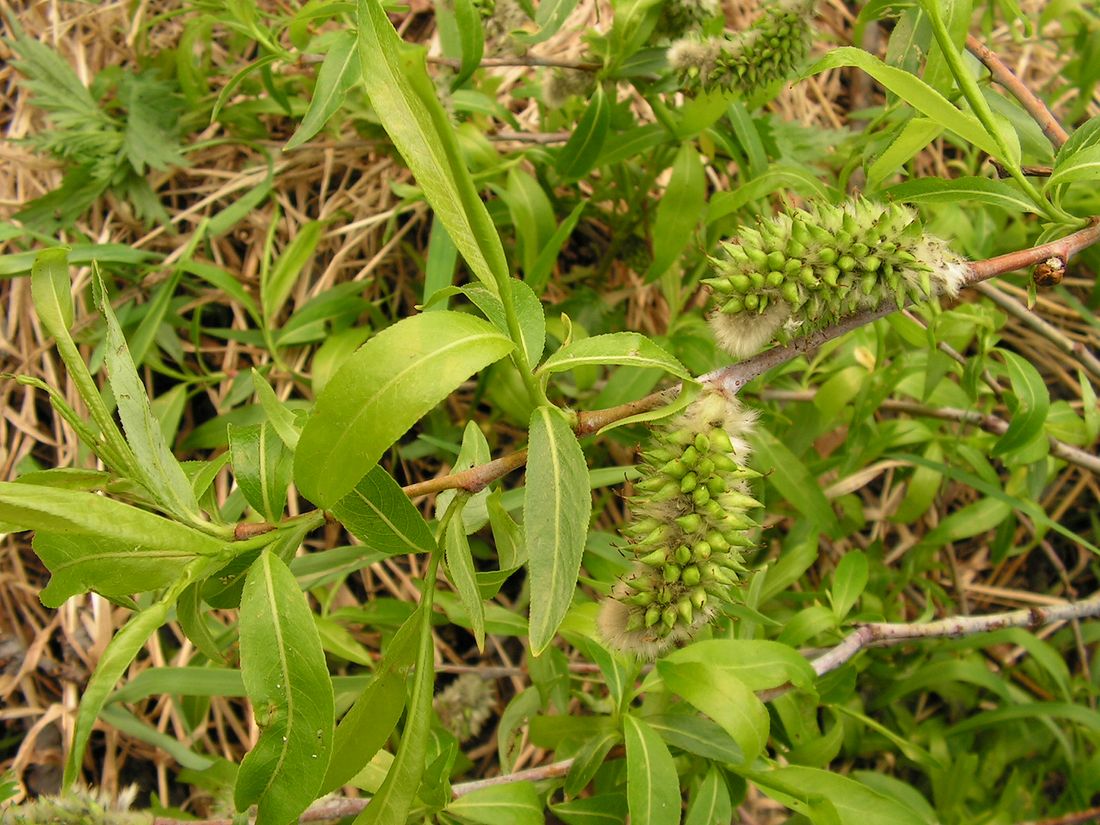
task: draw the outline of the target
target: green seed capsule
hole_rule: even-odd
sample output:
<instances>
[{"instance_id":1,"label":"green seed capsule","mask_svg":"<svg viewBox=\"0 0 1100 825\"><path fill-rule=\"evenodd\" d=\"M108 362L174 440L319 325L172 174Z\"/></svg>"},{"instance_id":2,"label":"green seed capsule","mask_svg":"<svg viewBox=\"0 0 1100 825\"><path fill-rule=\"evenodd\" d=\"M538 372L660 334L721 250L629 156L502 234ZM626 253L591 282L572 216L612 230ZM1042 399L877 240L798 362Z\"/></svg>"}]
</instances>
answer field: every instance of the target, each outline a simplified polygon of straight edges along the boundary
<instances>
[{"instance_id":1,"label":"green seed capsule","mask_svg":"<svg viewBox=\"0 0 1100 825\"><path fill-rule=\"evenodd\" d=\"M801 258L788 258L784 266L783 271L784 275L790 275L795 273L800 270L803 265Z\"/></svg>"},{"instance_id":2,"label":"green seed capsule","mask_svg":"<svg viewBox=\"0 0 1100 825\"><path fill-rule=\"evenodd\" d=\"M757 266L766 266L768 261L768 255L758 248L750 247L745 249L745 252L751 262Z\"/></svg>"},{"instance_id":3,"label":"green seed capsule","mask_svg":"<svg viewBox=\"0 0 1100 825\"><path fill-rule=\"evenodd\" d=\"M688 472L681 480L679 486L679 491L685 494L690 493L697 487L697 475L693 472Z\"/></svg>"},{"instance_id":4,"label":"green seed capsule","mask_svg":"<svg viewBox=\"0 0 1100 825\"><path fill-rule=\"evenodd\" d=\"M677 609L679 616L685 623L690 624L693 622L693 608L690 600L687 596L678 601L677 604Z\"/></svg>"},{"instance_id":5,"label":"green seed capsule","mask_svg":"<svg viewBox=\"0 0 1100 825\"><path fill-rule=\"evenodd\" d=\"M765 275L759 272L751 272L749 275L751 285L754 290L759 290L763 288L765 284Z\"/></svg>"},{"instance_id":6,"label":"green seed capsule","mask_svg":"<svg viewBox=\"0 0 1100 825\"><path fill-rule=\"evenodd\" d=\"M765 281L765 285L770 288L777 288L785 282L786 278L785 274L783 272L775 271L770 271L766 277Z\"/></svg>"},{"instance_id":7,"label":"green seed capsule","mask_svg":"<svg viewBox=\"0 0 1100 825\"><path fill-rule=\"evenodd\" d=\"M690 595L691 601L696 610L701 611L705 609L708 599L708 595L704 587L699 586L693 589Z\"/></svg>"},{"instance_id":8,"label":"green seed capsule","mask_svg":"<svg viewBox=\"0 0 1100 825\"><path fill-rule=\"evenodd\" d=\"M705 541L706 545L710 548L712 552L724 552L728 550L730 546L728 542L720 532L716 531L712 531L707 534ZM698 542L695 547L698 548Z\"/></svg>"},{"instance_id":9,"label":"green seed capsule","mask_svg":"<svg viewBox=\"0 0 1100 825\"><path fill-rule=\"evenodd\" d=\"M675 522L678 527L686 533L696 533L702 526L702 518L696 512L675 518Z\"/></svg>"},{"instance_id":10,"label":"green seed capsule","mask_svg":"<svg viewBox=\"0 0 1100 825\"><path fill-rule=\"evenodd\" d=\"M786 260L784 254L778 250L774 250L768 255L767 259L769 268L773 270L780 270L784 265Z\"/></svg>"},{"instance_id":11,"label":"green seed capsule","mask_svg":"<svg viewBox=\"0 0 1100 825\"><path fill-rule=\"evenodd\" d=\"M714 428L709 434L710 445L712 450L719 451L724 453L731 452L733 448L732 442L727 432L721 428Z\"/></svg>"},{"instance_id":12,"label":"green seed capsule","mask_svg":"<svg viewBox=\"0 0 1100 825\"><path fill-rule=\"evenodd\" d=\"M748 276L741 274L738 274L730 276L729 281L730 287L735 291L742 294L746 293L751 287L751 281Z\"/></svg>"},{"instance_id":13,"label":"green seed capsule","mask_svg":"<svg viewBox=\"0 0 1100 825\"><path fill-rule=\"evenodd\" d=\"M701 580L701 574L699 568L695 566L684 567L681 574L681 580L684 585L691 587L693 587L699 584Z\"/></svg>"},{"instance_id":14,"label":"green seed capsule","mask_svg":"<svg viewBox=\"0 0 1100 825\"><path fill-rule=\"evenodd\" d=\"M640 592L621 600L625 603L635 606L646 607L654 602L655 597L652 592Z\"/></svg>"},{"instance_id":15,"label":"green seed capsule","mask_svg":"<svg viewBox=\"0 0 1100 825\"><path fill-rule=\"evenodd\" d=\"M698 452L693 445L685 447L680 459L685 466L689 468L694 468L699 460Z\"/></svg>"},{"instance_id":16,"label":"green seed capsule","mask_svg":"<svg viewBox=\"0 0 1100 825\"><path fill-rule=\"evenodd\" d=\"M868 256L861 259L862 266L866 271L873 272L877 271L881 265L882 262L880 258L875 256Z\"/></svg>"},{"instance_id":17,"label":"green seed capsule","mask_svg":"<svg viewBox=\"0 0 1100 825\"><path fill-rule=\"evenodd\" d=\"M872 273L870 274L864 275L860 282L860 291L865 295L870 295L878 285L879 281L877 276Z\"/></svg>"},{"instance_id":18,"label":"green seed capsule","mask_svg":"<svg viewBox=\"0 0 1100 825\"><path fill-rule=\"evenodd\" d=\"M675 626L678 614L678 610L675 605L670 605L663 610L661 616L661 621L668 629L672 629Z\"/></svg>"},{"instance_id":19,"label":"green seed capsule","mask_svg":"<svg viewBox=\"0 0 1100 825\"><path fill-rule=\"evenodd\" d=\"M640 612L631 612L627 618L626 629L627 632L635 632L641 630L645 627L645 616L647 615Z\"/></svg>"},{"instance_id":20,"label":"green seed capsule","mask_svg":"<svg viewBox=\"0 0 1100 825\"><path fill-rule=\"evenodd\" d=\"M661 471L663 474L676 479L682 478L688 471L687 467L680 459L675 459L668 462L661 467Z\"/></svg>"},{"instance_id":21,"label":"green seed capsule","mask_svg":"<svg viewBox=\"0 0 1100 825\"><path fill-rule=\"evenodd\" d=\"M797 284L793 281L787 281L781 286L780 293L784 300L789 304L797 306L800 302L800 294Z\"/></svg>"},{"instance_id":22,"label":"green seed capsule","mask_svg":"<svg viewBox=\"0 0 1100 825\"><path fill-rule=\"evenodd\" d=\"M666 564L663 569L663 578L665 582L670 584L675 583L680 580L681 573L681 569L678 565L672 564Z\"/></svg>"},{"instance_id":23,"label":"green seed capsule","mask_svg":"<svg viewBox=\"0 0 1100 825\"><path fill-rule=\"evenodd\" d=\"M715 469L714 459L708 456L699 460L696 466L696 474L701 478L707 478Z\"/></svg>"},{"instance_id":24,"label":"green seed capsule","mask_svg":"<svg viewBox=\"0 0 1100 825\"><path fill-rule=\"evenodd\" d=\"M837 260L836 265L841 271L847 272L853 270L857 264L856 259L849 255L843 255Z\"/></svg>"},{"instance_id":25,"label":"green seed capsule","mask_svg":"<svg viewBox=\"0 0 1100 825\"><path fill-rule=\"evenodd\" d=\"M692 493L692 499L695 506L700 507L706 505L711 499L711 494L706 486L699 486Z\"/></svg>"},{"instance_id":26,"label":"green seed capsule","mask_svg":"<svg viewBox=\"0 0 1100 825\"><path fill-rule=\"evenodd\" d=\"M716 476L709 479L706 483L706 488L712 497L727 492L728 486L723 478Z\"/></svg>"},{"instance_id":27,"label":"green seed capsule","mask_svg":"<svg viewBox=\"0 0 1100 825\"><path fill-rule=\"evenodd\" d=\"M685 544L681 544L676 550L674 554L674 558L679 565L684 565L691 561L693 556L692 549Z\"/></svg>"},{"instance_id":28,"label":"green seed capsule","mask_svg":"<svg viewBox=\"0 0 1100 825\"><path fill-rule=\"evenodd\" d=\"M868 254L869 248L865 243L859 242L855 242L849 247L848 252L851 255L857 258L862 258Z\"/></svg>"},{"instance_id":29,"label":"green seed capsule","mask_svg":"<svg viewBox=\"0 0 1100 825\"><path fill-rule=\"evenodd\" d=\"M660 621L662 610L656 606L651 606L646 610L644 618L644 624L646 628L651 628Z\"/></svg>"},{"instance_id":30,"label":"green seed capsule","mask_svg":"<svg viewBox=\"0 0 1100 825\"><path fill-rule=\"evenodd\" d=\"M745 308L751 311L756 310L759 305L759 297L755 294L750 294L745 296L744 301Z\"/></svg>"},{"instance_id":31,"label":"green seed capsule","mask_svg":"<svg viewBox=\"0 0 1100 825\"><path fill-rule=\"evenodd\" d=\"M705 433L699 433L695 436L694 445L698 453L703 454L709 453L710 445L709 439Z\"/></svg>"},{"instance_id":32,"label":"green seed capsule","mask_svg":"<svg viewBox=\"0 0 1100 825\"><path fill-rule=\"evenodd\" d=\"M698 562L707 560L711 557L713 550L711 543L705 539L694 543L692 550L692 560Z\"/></svg>"},{"instance_id":33,"label":"green seed capsule","mask_svg":"<svg viewBox=\"0 0 1100 825\"><path fill-rule=\"evenodd\" d=\"M740 313L745 308L742 299L736 297L731 299L722 306L721 311L723 314L732 315Z\"/></svg>"},{"instance_id":34,"label":"green seed capsule","mask_svg":"<svg viewBox=\"0 0 1100 825\"><path fill-rule=\"evenodd\" d=\"M799 272L799 279L802 284L807 287L813 289L820 286L820 282L811 267L805 266Z\"/></svg>"},{"instance_id":35,"label":"green seed capsule","mask_svg":"<svg viewBox=\"0 0 1100 825\"><path fill-rule=\"evenodd\" d=\"M651 567L657 567L663 565L666 561L666 550L655 550L650 553L638 559L641 563Z\"/></svg>"},{"instance_id":36,"label":"green seed capsule","mask_svg":"<svg viewBox=\"0 0 1100 825\"><path fill-rule=\"evenodd\" d=\"M821 264L828 265L835 263L839 256L837 250L831 247L825 247L818 252L818 259Z\"/></svg>"}]
</instances>

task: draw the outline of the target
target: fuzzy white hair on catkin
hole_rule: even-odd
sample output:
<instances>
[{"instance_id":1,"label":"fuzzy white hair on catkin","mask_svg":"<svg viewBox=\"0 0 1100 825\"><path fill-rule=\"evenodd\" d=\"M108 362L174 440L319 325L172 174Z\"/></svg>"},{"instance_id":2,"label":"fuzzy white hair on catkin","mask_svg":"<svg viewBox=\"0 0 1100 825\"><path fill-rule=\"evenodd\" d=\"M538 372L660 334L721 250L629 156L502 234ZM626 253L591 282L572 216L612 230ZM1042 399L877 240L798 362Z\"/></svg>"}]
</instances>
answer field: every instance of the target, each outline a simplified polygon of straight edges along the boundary
<instances>
[{"instance_id":1,"label":"fuzzy white hair on catkin","mask_svg":"<svg viewBox=\"0 0 1100 825\"><path fill-rule=\"evenodd\" d=\"M937 294L955 298L966 283L970 273L970 269L966 262L953 252L945 241L932 235L924 235L911 254L932 268L931 279Z\"/></svg>"},{"instance_id":2,"label":"fuzzy white hair on catkin","mask_svg":"<svg viewBox=\"0 0 1100 825\"><path fill-rule=\"evenodd\" d=\"M713 39L702 41L690 38L675 41L669 48L667 54L668 64L677 71L687 71L695 68L704 78L714 70L721 46L717 40Z\"/></svg>"},{"instance_id":3,"label":"fuzzy white hair on catkin","mask_svg":"<svg viewBox=\"0 0 1100 825\"><path fill-rule=\"evenodd\" d=\"M677 423L677 428L689 429L694 432L703 432L716 427L724 429L730 438L735 455L740 459L746 459L751 453L751 448L746 440L752 429L758 416L757 411L744 407L736 398L715 390L702 394L689 405L681 415Z\"/></svg>"},{"instance_id":4,"label":"fuzzy white hair on catkin","mask_svg":"<svg viewBox=\"0 0 1100 825\"><path fill-rule=\"evenodd\" d=\"M751 311L743 311L734 315L724 313L719 310L713 312L707 317L717 343L733 356L742 359L755 354L766 344L771 341L774 335L788 319L790 312L785 302L770 305L761 315Z\"/></svg>"},{"instance_id":5,"label":"fuzzy white hair on catkin","mask_svg":"<svg viewBox=\"0 0 1100 825\"><path fill-rule=\"evenodd\" d=\"M628 590L622 585L616 587L611 596L602 601L597 620L598 632L608 647L621 653L630 655L641 661L653 661L682 642L688 641L695 636L699 629L710 621L715 614L714 609L705 609L697 614L690 625L677 624L663 636L659 636L650 629L626 630L632 609L616 599L628 595Z\"/></svg>"}]
</instances>

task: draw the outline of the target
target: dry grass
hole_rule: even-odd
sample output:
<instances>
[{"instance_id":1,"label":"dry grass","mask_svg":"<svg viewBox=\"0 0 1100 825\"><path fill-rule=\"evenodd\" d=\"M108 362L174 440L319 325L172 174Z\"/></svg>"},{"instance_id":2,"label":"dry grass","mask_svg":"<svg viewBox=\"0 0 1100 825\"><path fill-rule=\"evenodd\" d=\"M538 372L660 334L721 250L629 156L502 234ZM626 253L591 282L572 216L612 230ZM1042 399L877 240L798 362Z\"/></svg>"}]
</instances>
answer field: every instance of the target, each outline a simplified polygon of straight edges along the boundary
<instances>
[{"instance_id":1,"label":"dry grass","mask_svg":"<svg viewBox=\"0 0 1100 825\"><path fill-rule=\"evenodd\" d=\"M389 184L408 180L408 173L376 145L351 135L320 140L284 156L279 140L263 146L275 160L275 195L231 231L207 245L202 257L232 273L256 295L264 241L274 220L276 248L283 248L307 219L332 220L314 258L296 287L289 303L295 308L334 285L357 280L366 299L380 303L387 317L410 312L421 296L417 258L425 253L428 227L423 206L401 212ZM30 795L58 790L63 752L84 683L108 641L130 614L95 595L72 599L58 611L46 610L37 599L47 575L22 534L4 537L0 556L0 770L12 769ZM80 231L90 238L163 253L164 266L121 292L121 301L142 302L165 277L199 223L259 183L268 169L260 147L216 142L220 132L213 126L197 139L211 144L188 154L191 165L154 181L172 216L171 225L145 231L122 204L103 198L80 222ZM145 0L134 3L0 3L32 35L56 48L87 81L105 66L132 64L135 43L172 45L180 30L172 18L148 25L174 3ZM980 543L952 549L952 581L946 583L964 610L981 612L1070 596L1095 584L1086 569L1090 559L1043 542L1037 552L994 563ZM0 144L0 220L60 184L60 169L16 142L44 126L4 53L0 51L0 131L7 140ZM0 383L0 478L9 479L29 456L46 466L75 466L87 461L72 432L52 413L41 394L10 381ZM211 813L208 801L174 781L175 761L152 746L105 727L94 737L84 776L113 795L131 781L199 814ZM79 410L78 396L35 318L27 278L0 280L0 371L30 374L60 389ZM131 708L147 724L196 749L237 761L258 732L244 702L213 699L203 725L191 731L175 702L162 697ZM782 116L826 128L844 127L849 112L873 101L874 89L836 71L819 76L783 95L773 106ZM1080 362L1013 315L1003 337L1041 369L1054 397L1080 404L1076 375ZM518 642L492 637L482 658L466 637L442 637L436 649L443 665L499 665L501 702L527 685ZM377 597L415 598L418 560L388 560L363 572L336 595L333 608ZM623 264L615 264L605 288L628 301L628 321L637 330L662 331L668 315L659 293ZM1070 465L1048 489L1043 504L1053 519L1076 518L1100 501L1097 477ZM262 349L206 337L183 344L195 363L231 377L269 360ZM999 30L990 41L1038 89L1054 81L1061 58L1053 40L1017 47ZM859 541L884 540L898 557L943 516L974 493L954 487L918 525L895 525L882 520ZM1034 311L1074 342L1096 350L1098 327L1052 293L1042 296ZM606 27L609 13L584 0L563 35L539 50L549 56L576 59L583 53L577 33L588 26ZM151 666L186 665L196 651L173 624L132 665L131 675ZM881 467L856 488L869 515L890 513L898 500L891 467ZM279 397L307 396L311 348L288 352L289 371L272 373ZM852 18L843 2L822 3L823 40L843 43L850 35ZM211 288L191 293L188 309L202 307L225 314L227 326L246 327L243 312ZM200 409L223 410L229 382L208 384L185 417L182 435L199 423ZM427 41L435 36L429 14L408 15L405 35ZM407 482L447 471L445 466L410 463L394 470ZM496 743L488 738L469 754L482 773L493 770ZM530 68L499 69L502 95L529 77ZM537 107L520 103L513 111L525 130L539 130ZM1089 290L1096 274L1079 268L1064 283L1079 293ZM339 531L330 528L308 542L314 550L346 543ZM516 768L537 764L546 754L526 745ZM945 172L944 158L929 151L922 160L930 173ZM1004 283L994 287L1005 301L1022 302L1020 291ZM292 124L266 117L272 135L288 137ZM825 548L825 558L835 560L850 545L839 542ZM468 396L452 400L457 418L468 416ZM1027 543L1032 526L1021 518L1017 543ZM744 16L745 4L728 3L731 21ZM501 427L496 438L504 446L517 436ZM357 638L372 650L377 638L364 631ZM228 476L218 480L220 495L228 493ZM76 275L79 287L88 284L86 268ZM622 516L608 510L607 522Z\"/></svg>"}]
</instances>

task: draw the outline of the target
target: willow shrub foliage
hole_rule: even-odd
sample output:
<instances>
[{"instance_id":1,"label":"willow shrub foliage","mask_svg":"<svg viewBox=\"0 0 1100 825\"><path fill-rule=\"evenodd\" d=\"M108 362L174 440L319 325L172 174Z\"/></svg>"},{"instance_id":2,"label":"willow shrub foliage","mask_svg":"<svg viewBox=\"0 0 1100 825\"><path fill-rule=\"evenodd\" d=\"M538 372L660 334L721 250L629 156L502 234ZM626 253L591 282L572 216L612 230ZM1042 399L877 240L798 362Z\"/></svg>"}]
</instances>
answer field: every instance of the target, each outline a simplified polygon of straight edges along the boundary
<instances>
[{"instance_id":1,"label":"willow shrub foliage","mask_svg":"<svg viewBox=\"0 0 1100 825\"><path fill-rule=\"evenodd\" d=\"M157 98L142 92L108 111L89 93L57 55L19 34L11 45L57 131L39 145L69 164L64 186L23 216L31 229L52 233L105 190L138 199L136 215L159 214L141 171L183 162L171 142L213 119L231 136L250 141L258 127L244 104L276 92L299 117L288 151L349 126L391 146L413 174L401 197L426 201L434 218L419 313L393 319L312 307L309 323L290 314L296 338L281 339L279 319L325 224L314 222L262 276L260 302L225 280L269 355L250 376L256 404L212 436L228 453L182 465L138 370L160 357L152 336L169 315L114 315L110 278L92 277L96 318L77 317L65 248L39 252L28 274L40 323L53 339L86 411L31 377L100 469L44 468L0 484L0 521L5 531L34 530L34 548L53 576L40 597L49 607L93 591L132 611L84 689L64 772L67 785L86 776L91 727L128 696L125 672L160 626L175 620L199 653L172 678L174 693L246 695L261 732L239 766L191 759L191 777L232 777L224 802L268 825L291 823L319 797L350 785L374 796L354 822L543 822L548 810L562 822L726 823L751 786L811 822L852 824L1001 821L1081 810L1100 789L1094 687L1062 660L1097 634L996 637L1023 646L1027 690L982 664L983 639L868 651L821 678L800 650L833 647L856 621L914 619L902 594L923 593L930 615L959 609L937 581L947 543L977 540L1005 559L1021 512L1038 534L1096 553L1096 526L1055 524L1036 502L1063 462L1050 453L1049 435L1087 448L1097 437L1096 395L1082 372L1079 406L1052 401L1029 360L999 346L1000 311L979 301L948 309L975 260L1076 232L1095 213L1100 123L1077 110L1073 138L1061 149L958 48L963 34L1020 19L1016 2L868 3L856 23L892 32L884 58L844 45L811 58L815 10L807 0L765 4L747 31L726 31L721 4L691 0L614 0L601 32L587 32L581 66L532 66L517 95L537 100L546 132L567 131L564 143L494 147L484 133L517 126L482 60L530 57L562 28L577 0L437 2L436 18L447 62L428 71L423 49L403 42L378 0L280 7L261 19L241 5L182 4L184 40L127 83L177 89L197 121L138 117ZM452 444L459 468L485 465L491 449L477 423L463 430L435 409L473 377L490 420L527 433L526 471L440 494L430 521L405 495L390 469L424 417ZM411 553L423 572L420 601L363 616L383 640L381 658L368 669L334 632L326 595L356 569ZM866 130L823 133L777 117L767 106L784 88L830 68L865 73L887 90L872 99ZM525 652L531 686L494 711L495 691L471 677L449 687L434 674L433 624L444 622ZM852 488L824 493L819 476L850 476L879 460L891 460L901 486L881 524L918 522L947 487L971 492L897 564ZM796 340L867 310L916 304L828 345L823 355L778 366L741 394L695 376ZM495 721L500 773L512 770L520 736L572 762L567 774L451 794L470 764L462 752ZM666 334L652 338L627 329L606 275L619 260L657 286L670 313ZM988 411L997 402L990 375L1013 413L1006 433L958 432L932 416L875 417L887 396ZM270 388L283 349L321 346L311 374L296 377L307 402L287 405ZM259 54L214 96L201 72L222 23L237 45L221 54ZM580 414L635 401L663 384L683 383L666 403L577 436ZM1097 48L1100 22L1083 4L1064 3L1059 19L1080 55ZM911 178L910 161L935 138L951 153L954 179ZM559 284L560 258L587 224L602 250ZM302 554L300 547L329 518L359 540L348 547ZM99 329L105 395L75 345L77 329ZM166 150L155 156L117 154L133 129L154 128ZM1066 66L1066 80L1087 100L1098 79L1083 58ZM760 400L765 389L816 390L812 404L786 407ZM638 468L617 468L607 445L640 445ZM228 461L235 483L232 501L218 500L211 482ZM839 420L849 436L827 456L813 447ZM607 509L622 484L628 518L611 534ZM226 210L198 231L224 232L244 213ZM574 661L596 663L603 682L572 679ZM285 515L290 486L315 507ZM322 55L314 79L300 75L305 55ZM1025 174L1025 164L1051 166L1047 180ZM823 545L848 549L815 566ZM366 343L334 350L327 337ZM845 199L859 172L863 195ZM514 610L493 600L505 587ZM1007 173L993 178L985 153Z\"/></svg>"}]
</instances>

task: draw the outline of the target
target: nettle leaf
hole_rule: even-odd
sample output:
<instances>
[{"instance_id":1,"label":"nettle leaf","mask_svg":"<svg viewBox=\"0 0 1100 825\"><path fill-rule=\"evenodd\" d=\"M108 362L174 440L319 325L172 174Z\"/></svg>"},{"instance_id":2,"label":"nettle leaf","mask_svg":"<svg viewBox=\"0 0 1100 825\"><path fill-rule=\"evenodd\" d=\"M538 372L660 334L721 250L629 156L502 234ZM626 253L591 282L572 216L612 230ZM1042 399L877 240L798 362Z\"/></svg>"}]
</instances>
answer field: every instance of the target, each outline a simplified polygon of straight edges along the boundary
<instances>
[{"instance_id":1,"label":"nettle leaf","mask_svg":"<svg viewBox=\"0 0 1100 825\"><path fill-rule=\"evenodd\" d=\"M333 505L331 512L350 532L371 548L391 555L432 552L437 544L421 513L414 507L395 480L381 467L376 465L362 478L353 491Z\"/></svg>"},{"instance_id":2,"label":"nettle leaf","mask_svg":"<svg viewBox=\"0 0 1100 825\"><path fill-rule=\"evenodd\" d=\"M533 782L523 781L479 789L461 796L447 806L444 810L465 820L483 825L498 825L503 822L512 825L542 825L546 821L543 812L543 807Z\"/></svg>"},{"instance_id":3,"label":"nettle leaf","mask_svg":"<svg viewBox=\"0 0 1100 825\"><path fill-rule=\"evenodd\" d=\"M627 774L627 798L631 825L674 825L681 821L681 801L679 780L675 764L667 747L656 732L644 720L632 715L623 715L623 728L626 750Z\"/></svg>"},{"instance_id":4,"label":"nettle leaf","mask_svg":"<svg viewBox=\"0 0 1100 825\"><path fill-rule=\"evenodd\" d=\"M104 285L97 271L93 278L93 292L106 324L105 359L109 383L115 398L127 441L135 456L139 479L150 493L170 512L189 521L200 519L200 509L188 478L167 445L158 422L152 413L147 392L130 354L126 340L110 305Z\"/></svg>"},{"instance_id":5,"label":"nettle leaf","mask_svg":"<svg viewBox=\"0 0 1100 825\"><path fill-rule=\"evenodd\" d=\"M1003 359L1016 401L1008 430L1000 437L991 451L992 456L1004 455L1027 445L1035 438L1042 436L1050 405L1049 392L1041 376L1031 363L1017 354L1007 350L999 349L999 353Z\"/></svg>"},{"instance_id":6,"label":"nettle leaf","mask_svg":"<svg viewBox=\"0 0 1100 825\"><path fill-rule=\"evenodd\" d=\"M397 34L379 0L358 0L358 44L364 85L374 110L423 191L425 197L474 274L491 289L498 291L509 277L508 264L497 232L485 206L479 197L458 145L455 134L426 70L425 49L404 43Z\"/></svg>"},{"instance_id":7,"label":"nettle leaf","mask_svg":"<svg viewBox=\"0 0 1100 825\"><path fill-rule=\"evenodd\" d=\"M334 715L334 696L321 643L310 608L291 571L272 551L264 550L250 568L242 595L239 624L241 668L245 686L261 731L260 739L240 764L234 791L234 803L239 812L256 803L258 820L275 825L297 822L300 813L315 799L326 772L333 745Z\"/></svg>"},{"instance_id":8,"label":"nettle leaf","mask_svg":"<svg viewBox=\"0 0 1100 825\"><path fill-rule=\"evenodd\" d=\"M532 600L530 618L530 643L533 654L537 655L551 643L574 595L591 514L591 496L588 473L584 455L564 413L555 408L540 406L531 415L524 512L524 526L532 593L539 595Z\"/></svg>"},{"instance_id":9,"label":"nettle leaf","mask_svg":"<svg viewBox=\"0 0 1100 825\"><path fill-rule=\"evenodd\" d=\"M332 40L324 60L319 68L313 94L308 107L298 127L283 149L288 151L304 144L314 137L343 104L348 91L359 78L361 70L356 47L357 35L352 31L342 31Z\"/></svg>"},{"instance_id":10,"label":"nettle leaf","mask_svg":"<svg viewBox=\"0 0 1100 825\"><path fill-rule=\"evenodd\" d=\"M259 424L239 426L229 423L227 429L235 479L250 505L268 521L274 523L281 519L286 502L293 466L293 456L268 420Z\"/></svg>"},{"instance_id":11,"label":"nettle leaf","mask_svg":"<svg viewBox=\"0 0 1100 825\"><path fill-rule=\"evenodd\" d=\"M401 626L388 646L384 658L377 665L373 677L341 720L335 732L332 758L318 794L328 793L345 784L366 765L386 742L398 723L406 703L406 685L417 654L423 621L422 613L416 612Z\"/></svg>"},{"instance_id":12,"label":"nettle leaf","mask_svg":"<svg viewBox=\"0 0 1100 825\"><path fill-rule=\"evenodd\" d=\"M537 370L537 374L555 373L575 369L579 367L615 364L639 367L657 368L686 380L692 379L690 372L674 357L645 335L633 332L616 332L579 339L565 345L548 358Z\"/></svg>"},{"instance_id":13,"label":"nettle leaf","mask_svg":"<svg viewBox=\"0 0 1100 825\"><path fill-rule=\"evenodd\" d=\"M673 265L690 242L705 205L706 185L703 165L697 151L690 142L685 142L680 148L673 163L671 176L666 191L658 204L653 232L653 260L645 276L646 282L652 282L662 275Z\"/></svg>"},{"instance_id":14,"label":"nettle leaf","mask_svg":"<svg viewBox=\"0 0 1100 825\"><path fill-rule=\"evenodd\" d=\"M1006 181L970 176L954 179L922 178L891 187L883 191L882 195L888 199L906 203L925 204L970 201L999 207L1013 213L1034 211L1034 203L1022 195L1015 184Z\"/></svg>"},{"instance_id":15,"label":"nettle leaf","mask_svg":"<svg viewBox=\"0 0 1100 825\"><path fill-rule=\"evenodd\" d=\"M174 582L197 556L183 546L177 549L152 549L131 543L123 544L114 539L105 539L95 535L54 533L38 530L35 534L32 546L35 552L50 571L50 581L38 596L46 607L57 608L72 596L94 591L106 597L117 597L160 589Z\"/></svg>"},{"instance_id":16,"label":"nettle leaf","mask_svg":"<svg viewBox=\"0 0 1100 825\"><path fill-rule=\"evenodd\" d=\"M803 75L810 76L832 68L849 67L859 68L918 111L993 157L1000 157L1001 153L997 142L985 129L975 115L958 109L936 90L911 73L888 65L870 53L854 47L841 47L831 51L810 67ZM1018 158L1002 158L1010 162L1018 162Z\"/></svg>"},{"instance_id":17,"label":"nettle leaf","mask_svg":"<svg viewBox=\"0 0 1100 825\"><path fill-rule=\"evenodd\" d=\"M325 386L302 432L295 454L295 480L303 495L319 507L328 508L343 498L401 435L473 373L510 353L513 343L484 320L460 313L441 311L408 317L372 337L349 359Z\"/></svg>"},{"instance_id":18,"label":"nettle leaf","mask_svg":"<svg viewBox=\"0 0 1100 825\"><path fill-rule=\"evenodd\" d=\"M658 670L666 686L700 711L708 715L734 739L742 751L746 764L750 764L762 752L767 741L769 726L768 712L762 703L745 683L735 677L731 671L703 662L679 662L666 659L658 663Z\"/></svg>"},{"instance_id":19,"label":"nettle leaf","mask_svg":"<svg viewBox=\"0 0 1100 825\"><path fill-rule=\"evenodd\" d=\"M608 132L610 123L610 105L605 91L602 85L598 85L586 109L568 141L558 154L555 167L564 182L574 181L582 177L591 170L599 156Z\"/></svg>"}]
</instances>

